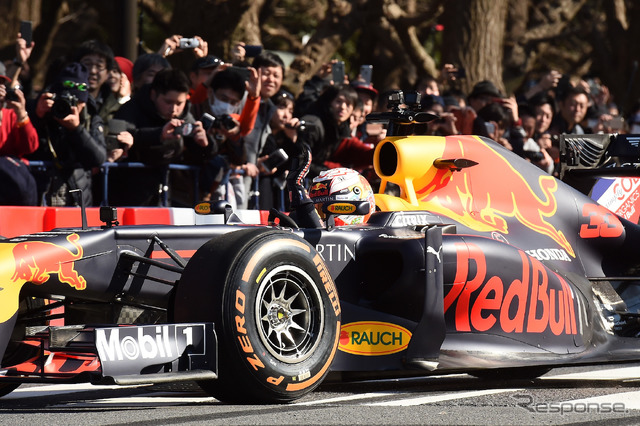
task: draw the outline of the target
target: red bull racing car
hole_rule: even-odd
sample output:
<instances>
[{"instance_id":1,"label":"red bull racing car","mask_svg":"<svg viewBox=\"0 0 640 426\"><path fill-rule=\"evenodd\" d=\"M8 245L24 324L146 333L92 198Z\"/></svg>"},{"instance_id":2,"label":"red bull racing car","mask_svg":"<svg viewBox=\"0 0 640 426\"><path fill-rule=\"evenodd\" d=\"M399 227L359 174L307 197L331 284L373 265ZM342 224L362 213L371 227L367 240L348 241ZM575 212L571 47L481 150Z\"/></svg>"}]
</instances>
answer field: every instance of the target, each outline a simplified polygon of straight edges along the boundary
<instances>
[{"instance_id":1,"label":"red bull racing car","mask_svg":"<svg viewBox=\"0 0 640 426\"><path fill-rule=\"evenodd\" d=\"M561 138L562 180L573 181L573 187L553 177L489 139L475 136L413 136L433 115L397 108L371 118L389 122L389 135L375 150L374 167L381 180L381 193L375 195L376 210L366 222L336 227L335 215L368 217L371 199L350 196L364 189L357 184L344 185L331 195L333 182L315 181L311 200L301 184L310 158L303 156L288 181L292 215L273 212L269 225L243 225L228 206L205 203L195 206L199 213L216 213L224 216L224 224L188 226L119 226L112 209L102 208L103 227L60 229L0 240L0 392L6 395L22 383L79 382L130 384L194 380L218 400L234 402L285 402L297 399L318 386L330 371L376 376L465 372L479 376L504 373L509 377L536 377L557 366L634 361L640 356L639 225L620 218L588 197L588 182L602 175L633 174L640 155L631 138L618 135L568 136ZM400 197L383 194L388 183L399 185Z\"/></svg>"}]
</instances>

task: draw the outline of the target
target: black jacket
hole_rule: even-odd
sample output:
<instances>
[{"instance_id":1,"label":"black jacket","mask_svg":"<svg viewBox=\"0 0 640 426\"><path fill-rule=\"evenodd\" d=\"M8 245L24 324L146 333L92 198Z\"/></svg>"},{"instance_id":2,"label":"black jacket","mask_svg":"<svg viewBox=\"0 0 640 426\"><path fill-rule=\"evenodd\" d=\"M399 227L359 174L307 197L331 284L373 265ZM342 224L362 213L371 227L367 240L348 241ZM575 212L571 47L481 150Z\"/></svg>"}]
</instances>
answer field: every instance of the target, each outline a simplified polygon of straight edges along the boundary
<instances>
[{"instance_id":1,"label":"black jacket","mask_svg":"<svg viewBox=\"0 0 640 426\"><path fill-rule=\"evenodd\" d=\"M307 178L312 178L318 175L322 171L328 169L325 164L340 145L344 139L350 137L350 133L349 120L339 124L336 121L329 110L328 106L323 106L316 103L308 109L308 113L300 119L306 123L305 129L299 136L300 140L310 146L312 155L312 161L309 173Z\"/></svg>"},{"instance_id":2,"label":"black jacket","mask_svg":"<svg viewBox=\"0 0 640 426\"><path fill-rule=\"evenodd\" d=\"M187 137L167 140L161 140L162 129L168 120L164 119L157 113L155 105L151 99L150 85L146 85L137 91L132 98L115 113L114 118L127 121L132 129L134 142L124 162L142 162L149 168L120 168L111 171L109 187L109 204L116 206L159 205L168 174L166 166L171 163L182 163L185 145L195 144L192 139ZM190 106L188 102L179 118L188 123L196 122L189 111Z\"/></svg>"},{"instance_id":3,"label":"black jacket","mask_svg":"<svg viewBox=\"0 0 640 426\"><path fill-rule=\"evenodd\" d=\"M99 167L107 158L105 141L103 131L103 122L99 115L93 98L90 96L80 116L81 124L77 129L70 131L63 127L48 113L40 119L34 111L29 111L32 122L38 133L40 143L37 151L27 158L31 160L52 162L54 166L47 169L46 173L38 173L36 177L38 185L39 194L45 194L46 204L54 204L77 205L75 198L72 194L64 194L59 197L57 202L51 198L64 184L69 189L81 189L85 205L89 206L93 205L91 186L92 168Z\"/></svg>"},{"instance_id":4,"label":"black jacket","mask_svg":"<svg viewBox=\"0 0 640 426\"><path fill-rule=\"evenodd\" d=\"M128 161L141 162L150 165L161 165L180 161L184 145L183 138L167 140L161 140L162 129L168 120L164 119L158 114L150 96L150 85L145 85L126 103L115 113L114 119L120 119L128 122L132 128L131 132L134 138L134 143L128 154ZM189 123L194 123L195 121L189 110L188 102L179 118Z\"/></svg>"}]
</instances>

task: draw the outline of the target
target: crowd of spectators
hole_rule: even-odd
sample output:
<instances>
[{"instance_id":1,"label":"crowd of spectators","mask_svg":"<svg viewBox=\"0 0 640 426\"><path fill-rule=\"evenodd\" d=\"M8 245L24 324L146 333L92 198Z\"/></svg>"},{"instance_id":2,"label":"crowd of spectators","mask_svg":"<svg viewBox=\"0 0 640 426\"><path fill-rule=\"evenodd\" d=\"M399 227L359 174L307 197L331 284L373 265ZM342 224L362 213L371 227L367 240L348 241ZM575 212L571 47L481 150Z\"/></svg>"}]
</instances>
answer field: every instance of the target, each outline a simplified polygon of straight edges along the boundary
<instances>
[{"instance_id":1,"label":"crowd of spectators","mask_svg":"<svg viewBox=\"0 0 640 426\"><path fill-rule=\"evenodd\" d=\"M336 59L322 66L297 98L283 85L286 68L281 58L272 52L237 42L230 59L209 55L207 42L200 37L185 39L177 34L166 39L156 53L143 54L134 61L114 55L111 47L95 39L84 42L48 68L44 89L35 94L22 89L30 80L28 63L34 44L28 45L18 34L15 59L0 64L0 180L0 204L67 206L98 205L106 197L113 206L160 205L163 193L169 191L172 205L188 205L197 200L226 200L237 208L284 209L283 192L288 169L303 143L309 146L312 154L310 179L329 168L352 167L373 181L372 163L374 146L385 137L385 126L364 119L371 111L387 109L386 90L379 90L360 75L334 82L332 72ZM552 136L563 133L640 132L640 104L623 120L606 87L595 78L573 78L553 70L529 77L511 97L501 93L494 81L478 81L467 95L456 84L465 75L453 65L446 65L438 76L423 76L413 89L422 94L420 108L441 117L428 125L428 135L474 134L489 137L553 175L556 171L559 150ZM191 56L191 64L187 72L173 68L166 57L182 51ZM108 194L103 193L101 169L106 162L118 165L109 175ZM173 175L167 188L167 167L170 163L191 166ZM197 187L192 175L197 172ZM30 162L41 166L27 167Z\"/></svg>"}]
</instances>

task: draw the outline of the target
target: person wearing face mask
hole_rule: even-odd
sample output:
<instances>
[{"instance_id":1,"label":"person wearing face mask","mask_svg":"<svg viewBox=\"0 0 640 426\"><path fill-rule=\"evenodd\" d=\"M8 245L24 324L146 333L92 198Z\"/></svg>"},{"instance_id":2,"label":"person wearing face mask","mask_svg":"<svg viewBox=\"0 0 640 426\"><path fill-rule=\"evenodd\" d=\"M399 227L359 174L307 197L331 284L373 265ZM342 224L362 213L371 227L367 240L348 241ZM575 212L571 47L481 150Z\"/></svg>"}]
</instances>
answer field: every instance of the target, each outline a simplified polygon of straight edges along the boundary
<instances>
[{"instance_id":1,"label":"person wearing face mask","mask_svg":"<svg viewBox=\"0 0 640 426\"><path fill-rule=\"evenodd\" d=\"M204 192L201 197L206 200L227 198L234 205L242 204L245 199L241 174L255 175L259 172L254 164L246 162L241 138L250 133L253 129L260 104L260 90L261 84L259 71L248 67L249 79L245 80L242 74L227 65L221 65L212 78L208 86L207 101L192 106L193 116L201 117L206 113L214 117L214 122L208 133L215 143L215 147L208 151L201 149L188 149L185 156L188 163L202 165L201 186ZM238 170L239 174L230 174L230 170ZM234 184L229 187L228 182ZM241 102L245 99L244 106Z\"/></svg>"}]
</instances>

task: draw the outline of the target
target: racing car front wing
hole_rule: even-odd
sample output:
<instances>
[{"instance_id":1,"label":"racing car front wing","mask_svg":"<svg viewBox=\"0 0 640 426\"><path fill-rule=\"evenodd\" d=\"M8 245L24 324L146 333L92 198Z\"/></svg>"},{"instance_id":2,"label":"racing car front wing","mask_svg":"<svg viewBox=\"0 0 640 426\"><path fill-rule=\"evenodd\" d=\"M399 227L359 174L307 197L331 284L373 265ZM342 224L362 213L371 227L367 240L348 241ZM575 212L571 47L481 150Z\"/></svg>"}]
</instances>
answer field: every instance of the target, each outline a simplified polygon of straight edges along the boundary
<instances>
[{"instance_id":1,"label":"racing car front wing","mask_svg":"<svg viewBox=\"0 0 640 426\"><path fill-rule=\"evenodd\" d=\"M208 380L217 378L217 340L213 323L183 323L133 326L105 327L74 326L66 327L40 327L31 331L22 343L32 348L30 357L22 362L9 368L0 370L0 384L6 382L90 381L94 383L113 383L121 385L157 383L191 380Z\"/></svg>"}]
</instances>

